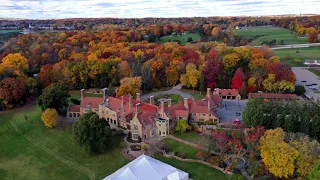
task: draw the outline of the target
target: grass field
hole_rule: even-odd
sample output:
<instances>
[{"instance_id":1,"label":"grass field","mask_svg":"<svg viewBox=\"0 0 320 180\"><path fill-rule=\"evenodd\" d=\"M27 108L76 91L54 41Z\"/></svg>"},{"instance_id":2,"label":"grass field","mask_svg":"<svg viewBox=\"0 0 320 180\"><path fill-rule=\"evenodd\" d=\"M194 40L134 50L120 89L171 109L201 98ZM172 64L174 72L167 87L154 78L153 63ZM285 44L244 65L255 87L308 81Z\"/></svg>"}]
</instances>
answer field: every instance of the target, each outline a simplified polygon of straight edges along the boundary
<instances>
[{"instance_id":1,"label":"grass field","mask_svg":"<svg viewBox=\"0 0 320 180\"><path fill-rule=\"evenodd\" d=\"M196 132L193 131L184 133L178 132L176 132L173 134L174 136L187 141L191 142L196 144L200 142L201 136Z\"/></svg>"},{"instance_id":2,"label":"grass field","mask_svg":"<svg viewBox=\"0 0 320 180\"><path fill-rule=\"evenodd\" d=\"M196 159L196 157L197 149L193 147L182 143L171 139L166 138L168 139L164 139L163 142L169 146L170 151L175 153L177 152L186 155L186 158L191 159Z\"/></svg>"},{"instance_id":3,"label":"grass field","mask_svg":"<svg viewBox=\"0 0 320 180\"><path fill-rule=\"evenodd\" d=\"M280 57L281 61L289 64L293 66L298 66L296 67L302 66L300 67L306 66L303 64L305 59L311 59L320 60L320 46L318 46L314 47L300 48L298 49L300 53L296 53L297 49L282 49L276 50L274 51L276 55ZM298 59L301 61L299 62L294 62L294 59Z\"/></svg>"},{"instance_id":4,"label":"grass field","mask_svg":"<svg viewBox=\"0 0 320 180\"><path fill-rule=\"evenodd\" d=\"M77 99L81 99L81 92L79 91L70 91L69 93L71 97L72 98ZM89 93L85 93L85 96L90 97L103 97L103 94L99 94Z\"/></svg>"},{"instance_id":5,"label":"grass field","mask_svg":"<svg viewBox=\"0 0 320 180\"><path fill-rule=\"evenodd\" d=\"M180 90L183 92L185 92L190 94L196 99L194 100L199 100L205 98L206 94L206 92L201 92L197 90L185 89L184 88Z\"/></svg>"},{"instance_id":6,"label":"grass field","mask_svg":"<svg viewBox=\"0 0 320 180\"><path fill-rule=\"evenodd\" d=\"M275 27L256 27L258 28L254 28L240 29L235 31L238 36L251 37L259 35L263 35L262 36L257 38L252 41L250 45L256 46L260 46L263 41L272 41L274 38L277 42L278 45L282 39L283 41L284 39L284 44L299 44L308 43L306 38L300 38L294 34L290 33L292 32L283 28Z\"/></svg>"},{"instance_id":7,"label":"grass field","mask_svg":"<svg viewBox=\"0 0 320 180\"><path fill-rule=\"evenodd\" d=\"M21 30L0 30L0 34L5 33L18 33L23 31Z\"/></svg>"},{"instance_id":8,"label":"grass field","mask_svg":"<svg viewBox=\"0 0 320 180\"><path fill-rule=\"evenodd\" d=\"M40 119L41 109L35 105L23 108L0 114L0 166L0 180L13 179L59 179L63 180L76 179L101 179L112 173L129 162L122 154L119 148L119 144L124 137L116 137L110 139L111 149L109 152L99 155L94 155L90 156L73 143L70 132L66 130L57 128L53 129L49 129L45 127ZM26 122L24 116L28 117Z\"/></svg>"},{"instance_id":9,"label":"grass field","mask_svg":"<svg viewBox=\"0 0 320 180\"><path fill-rule=\"evenodd\" d=\"M194 33L190 33L186 32L185 34L180 36L181 35L176 36L172 35L164 36L160 38L161 42L165 42L164 43L169 41L169 40L173 41L176 40L180 40L182 45L185 45L186 44L189 37L190 37L194 40L192 41L199 41L200 39L200 35Z\"/></svg>"},{"instance_id":10,"label":"grass field","mask_svg":"<svg viewBox=\"0 0 320 180\"><path fill-rule=\"evenodd\" d=\"M172 158L167 158L161 155L156 155L156 157L155 158L159 160L175 167L179 169L189 173L189 178L196 180L211 180L209 179L223 180L232 179L230 175L227 175L218 170L205 165L200 163L192 162L182 162L176 159Z\"/></svg>"},{"instance_id":11,"label":"grass field","mask_svg":"<svg viewBox=\"0 0 320 180\"><path fill-rule=\"evenodd\" d=\"M309 68L308 70L316 75L320 78L320 69Z\"/></svg>"},{"instance_id":12,"label":"grass field","mask_svg":"<svg viewBox=\"0 0 320 180\"><path fill-rule=\"evenodd\" d=\"M157 100L161 98L165 98L167 95L171 100L171 104L173 105L178 103L178 102L183 100L182 96L176 94L172 94L166 95L162 94L164 95L158 95L154 97L155 104L156 102L158 105L158 101ZM167 102L163 105L167 106L168 104Z\"/></svg>"}]
</instances>

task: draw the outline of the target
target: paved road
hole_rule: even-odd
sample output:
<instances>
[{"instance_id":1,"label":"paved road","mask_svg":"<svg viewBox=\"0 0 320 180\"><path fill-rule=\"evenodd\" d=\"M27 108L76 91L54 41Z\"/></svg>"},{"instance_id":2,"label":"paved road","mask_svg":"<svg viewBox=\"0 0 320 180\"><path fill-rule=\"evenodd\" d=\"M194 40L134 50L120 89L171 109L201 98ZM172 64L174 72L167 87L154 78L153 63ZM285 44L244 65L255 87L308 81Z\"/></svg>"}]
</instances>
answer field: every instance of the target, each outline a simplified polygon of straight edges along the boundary
<instances>
[{"instance_id":1,"label":"paved road","mask_svg":"<svg viewBox=\"0 0 320 180\"><path fill-rule=\"evenodd\" d=\"M1 43L3 43L3 46L0 47L0 51L1 51L7 46L7 42L0 40Z\"/></svg>"},{"instance_id":2,"label":"paved road","mask_svg":"<svg viewBox=\"0 0 320 180\"><path fill-rule=\"evenodd\" d=\"M173 87L172 89L165 91L154 92L152 93L141 95L140 99L142 100L140 101L145 101L151 96L155 96L164 94L168 95L166 94L176 94L182 96L184 98L188 98L188 99L190 98L194 100L194 97L190 94L180 91L182 85L181 84L177 84L179 85Z\"/></svg>"},{"instance_id":3,"label":"paved road","mask_svg":"<svg viewBox=\"0 0 320 180\"><path fill-rule=\"evenodd\" d=\"M296 84L301 85L302 85L305 87L306 91L305 95L309 98L313 98L312 97L316 100L316 99L320 99L320 93L315 93L306 86L304 85L308 84L312 84L314 83L318 84L318 89L319 91L320 82L319 77L308 70L304 67L292 67L293 72L296 74ZM300 81L305 81L303 80L307 81L308 82L304 83Z\"/></svg>"},{"instance_id":4,"label":"paved road","mask_svg":"<svg viewBox=\"0 0 320 180\"><path fill-rule=\"evenodd\" d=\"M316 46L320 46L320 43L309 43L305 44L297 44L285 45L281 45L269 48L274 50L281 49L289 49L302 48ZM261 46L254 46L257 47L263 47Z\"/></svg>"}]
</instances>

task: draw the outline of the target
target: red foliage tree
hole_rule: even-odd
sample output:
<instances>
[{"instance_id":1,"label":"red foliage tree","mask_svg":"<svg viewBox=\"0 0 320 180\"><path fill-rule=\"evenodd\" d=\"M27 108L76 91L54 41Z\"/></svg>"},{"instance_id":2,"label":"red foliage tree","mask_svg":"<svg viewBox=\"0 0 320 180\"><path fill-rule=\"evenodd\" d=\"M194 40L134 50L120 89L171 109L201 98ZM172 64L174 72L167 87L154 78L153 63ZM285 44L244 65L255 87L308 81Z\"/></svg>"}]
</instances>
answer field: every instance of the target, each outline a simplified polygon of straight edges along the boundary
<instances>
[{"instance_id":1,"label":"red foliage tree","mask_svg":"<svg viewBox=\"0 0 320 180\"><path fill-rule=\"evenodd\" d=\"M23 98L26 94L26 86L24 81L19 79L11 78L4 78L0 83L0 99L2 99L7 102L5 103L7 104L11 104L11 105L19 103Z\"/></svg>"},{"instance_id":2,"label":"red foliage tree","mask_svg":"<svg viewBox=\"0 0 320 180\"><path fill-rule=\"evenodd\" d=\"M287 64L283 63L272 63L268 65L267 70L268 70L270 74L275 74L275 80L278 81L285 80L294 83L296 79L294 72L291 70L291 66Z\"/></svg>"},{"instance_id":3,"label":"red foliage tree","mask_svg":"<svg viewBox=\"0 0 320 180\"><path fill-rule=\"evenodd\" d=\"M54 77L54 72L53 65L49 64L42 66L38 75L39 78L41 82L44 86L47 86L54 82L55 76Z\"/></svg>"},{"instance_id":4,"label":"red foliage tree","mask_svg":"<svg viewBox=\"0 0 320 180\"><path fill-rule=\"evenodd\" d=\"M232 79L232 89L236 89L239 90L244 82L245 78L244 73L243 73L241 68L238 68L235 73Z\"/></svg>"},{"instance_id":5,"label":"red foliage tree","mask_svg":"<svg viewBox=\"0 0 320 180\"><path fill-rule=\"evenodd\" d=\"M182 58L185 63L185 64L192 63L198 65L200 65L201 62L199 60L199 55L195 50L191 49L186 49L186 53L184 54Z\"/></svg>"},{"instance_id":6,"label":"red foliage tree","mask_svg":"<svg viewBox=\"0 0 320 180\"><path fill-rule=\"evenodd\" d=\"M212 60L206 61L205 65L202 69L202 72L205 77L206 87L208 87L213 88L217 86L217 83L218 77L221 71L221 61L220 61L216 59L214 60Z\"/></svg>"}]
</instances>

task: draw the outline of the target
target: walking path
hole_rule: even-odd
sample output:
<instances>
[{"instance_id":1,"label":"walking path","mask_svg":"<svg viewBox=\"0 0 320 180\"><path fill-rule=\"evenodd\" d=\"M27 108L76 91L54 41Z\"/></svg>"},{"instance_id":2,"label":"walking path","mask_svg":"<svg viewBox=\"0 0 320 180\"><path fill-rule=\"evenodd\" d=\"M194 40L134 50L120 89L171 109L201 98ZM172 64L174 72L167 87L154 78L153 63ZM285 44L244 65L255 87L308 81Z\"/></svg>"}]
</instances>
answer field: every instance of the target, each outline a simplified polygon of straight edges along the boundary
<instances>
[{"instance_id":1,"label":"walking path","mask_svg":"<svg viewBox=\"0 0 320 180\"><path fill-rule=\"evenodd\" d=\"M140 96L141 101L145 101L151 96L155 96L165 94L165 95L170 94L176 94L182 96L184 98L193 99L194 101L194 97L191 94L180 91L182 86L183 85L179 84L175 86L171 89L166 91L161 91L145 94Z\"/></svg>"}]
</instances>

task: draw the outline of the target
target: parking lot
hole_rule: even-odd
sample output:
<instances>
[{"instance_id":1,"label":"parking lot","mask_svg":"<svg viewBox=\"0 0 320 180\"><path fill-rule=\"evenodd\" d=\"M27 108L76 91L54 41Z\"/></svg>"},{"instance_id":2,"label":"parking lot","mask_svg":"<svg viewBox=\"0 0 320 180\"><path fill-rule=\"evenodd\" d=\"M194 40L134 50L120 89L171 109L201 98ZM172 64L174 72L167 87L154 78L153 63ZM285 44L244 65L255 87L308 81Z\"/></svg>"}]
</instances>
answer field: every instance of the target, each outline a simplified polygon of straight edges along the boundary
<instances>
[{"instance_id":1,"label":"parking lot","mask_svg":"<svg viewBox=\"0 0 320 180\"><path fill-rule=\"evenodd\" d=\"M296 75L296 84L301 85L305 87L306 91L305 95L309 98L318 99L320 99L320 93L317 92L320 92L320 87L319 89L320 82L319 77L314 74L307 69L308 68L296 67L291 68Z\"/></svg>"},{"instance_id":2,"label":"parking lot","mask_svg":"<svg viewBox=\"0 0 320 180\"><path fill-rule=\"evenodd\" d=\"M249 100L239 100L241 101L233 100L224 100L222 104L222 106L218 111L217 109L217 113L220 118L220 122L223 123L234 123L232 122L236 119L239 119L241 123L242 119L242 113L248 101Z\"/></svg>"}]
</instances>

